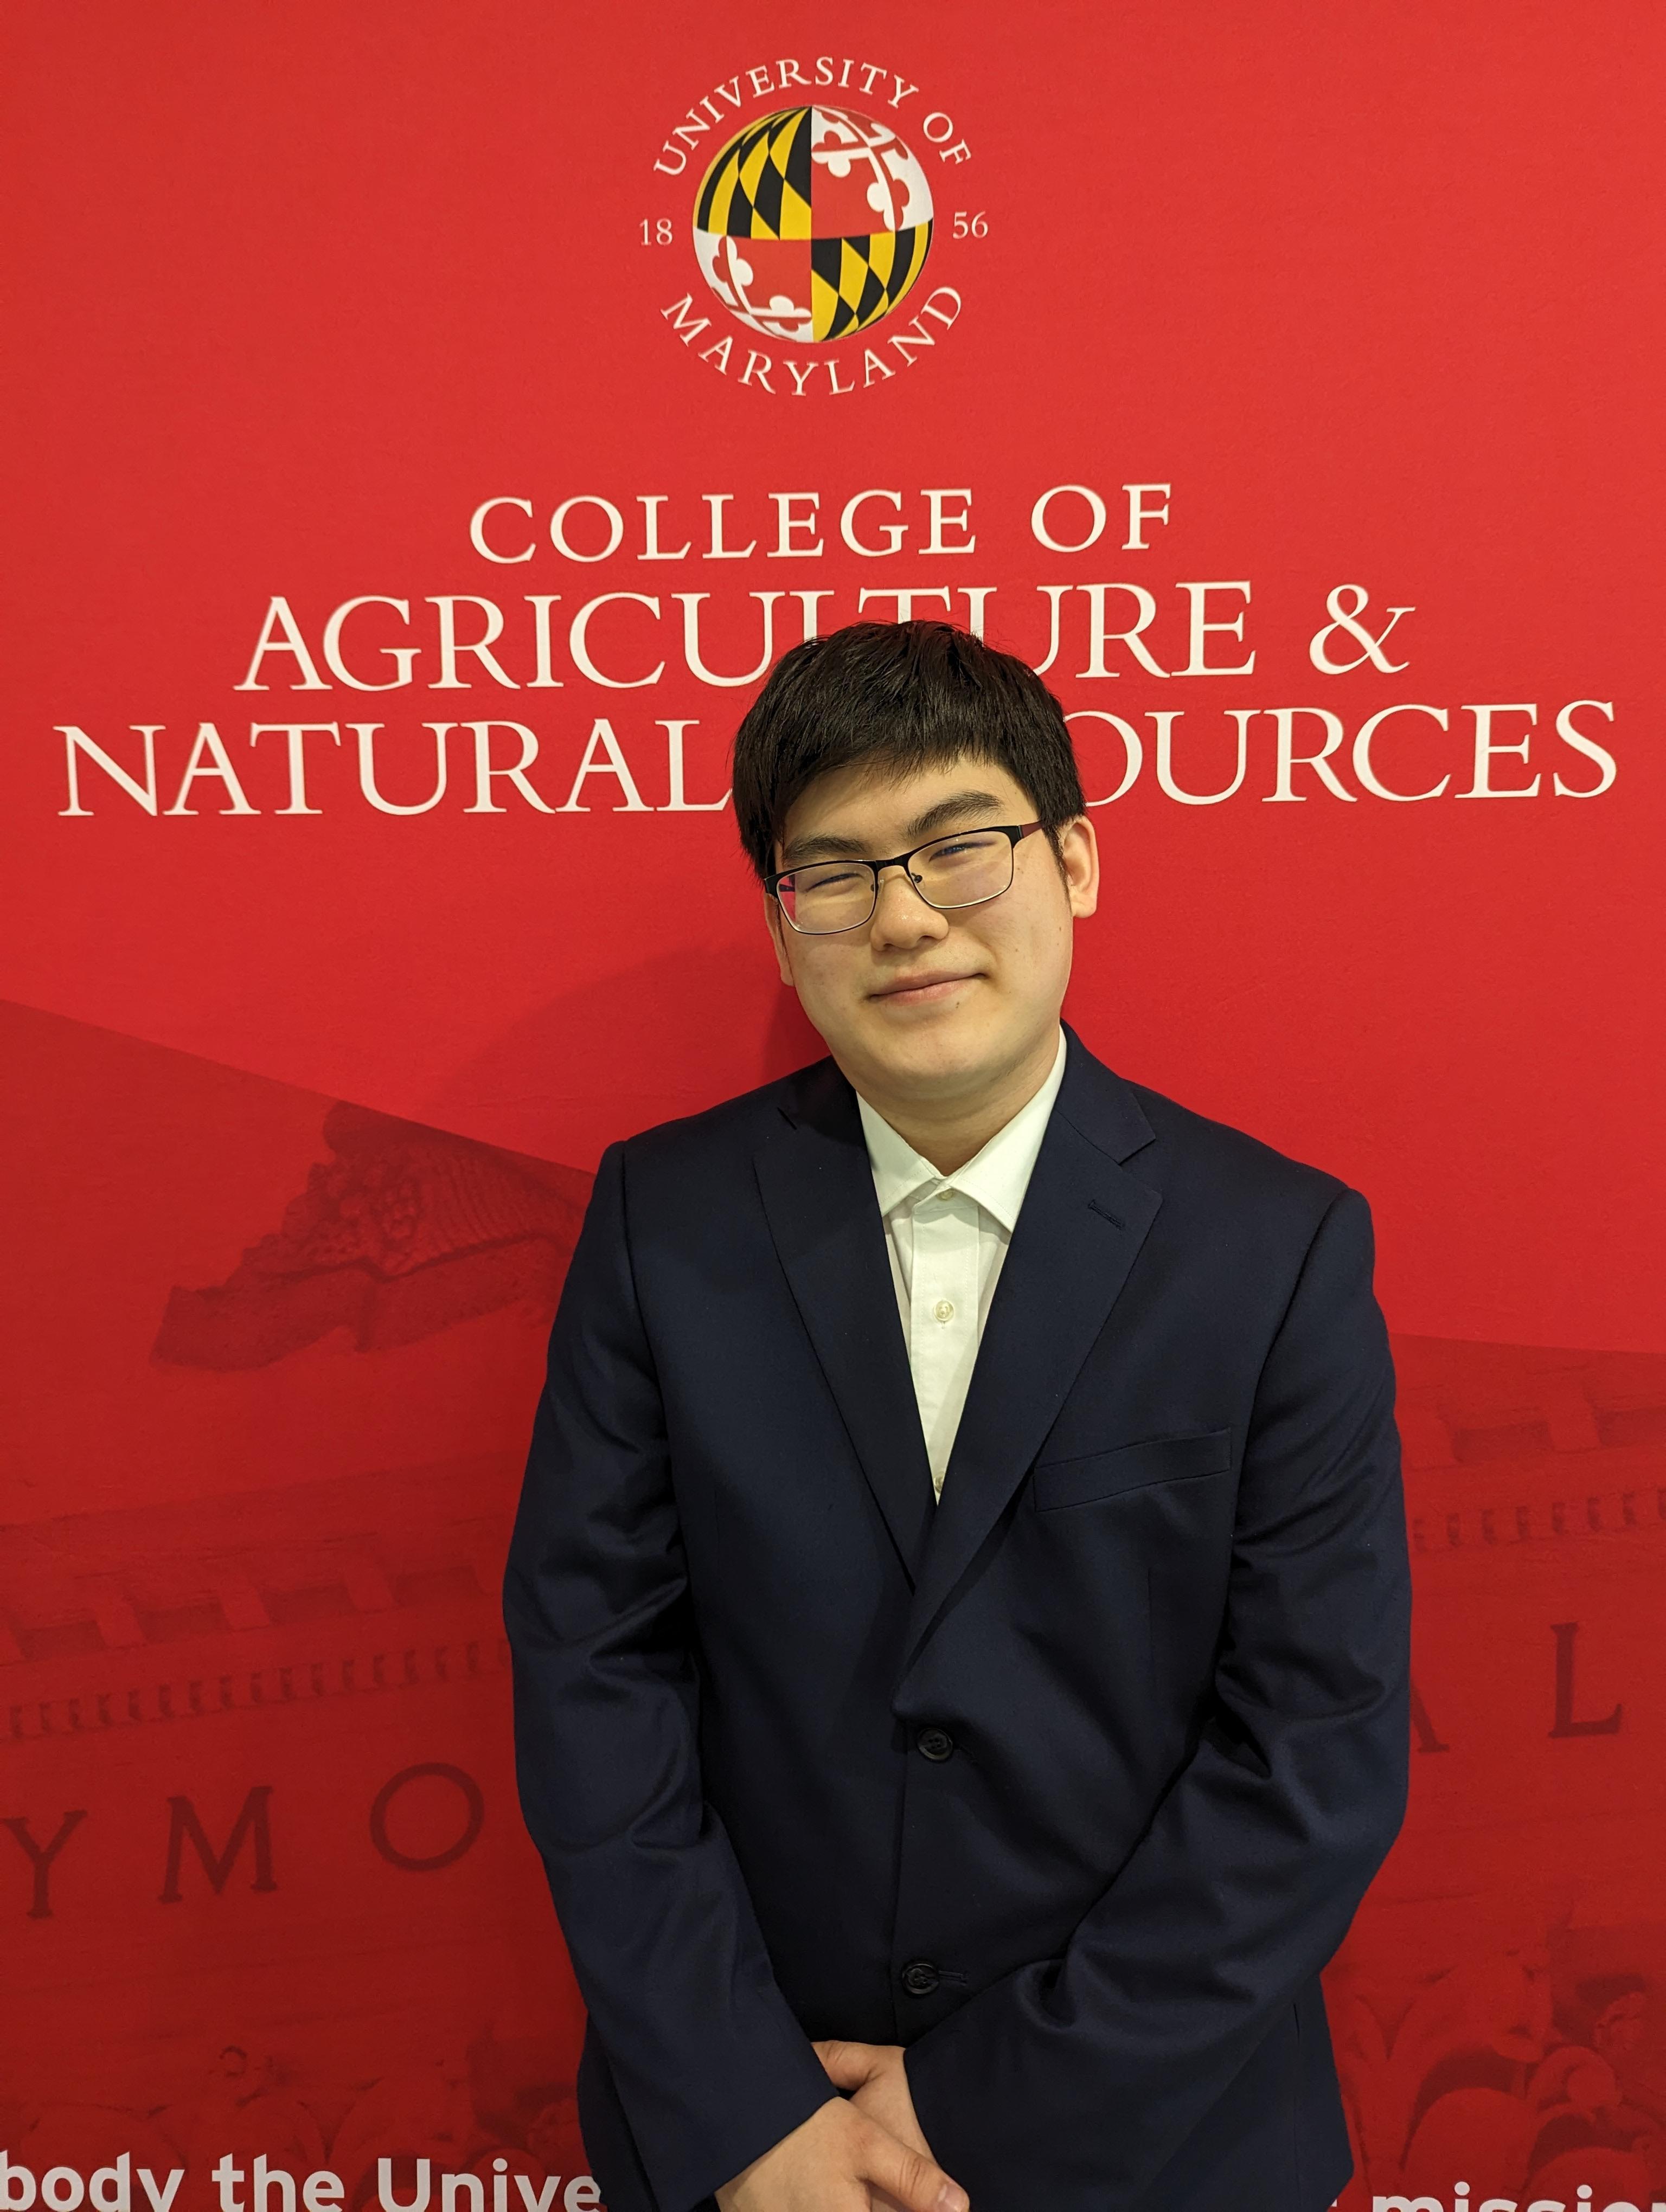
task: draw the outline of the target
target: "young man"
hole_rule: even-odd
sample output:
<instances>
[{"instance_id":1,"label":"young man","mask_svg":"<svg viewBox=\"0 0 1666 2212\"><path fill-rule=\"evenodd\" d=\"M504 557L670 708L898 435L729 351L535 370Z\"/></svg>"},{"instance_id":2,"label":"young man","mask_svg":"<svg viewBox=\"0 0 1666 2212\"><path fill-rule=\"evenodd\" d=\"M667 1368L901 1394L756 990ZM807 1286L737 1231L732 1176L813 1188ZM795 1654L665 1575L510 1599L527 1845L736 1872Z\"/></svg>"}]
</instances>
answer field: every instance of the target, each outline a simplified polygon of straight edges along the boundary
<instances>
[{"instance_id":1,"label":"young man","mask_svg":"<svg viewBox=\"0 0 1666 2212\"><path fill-rule=\"evenodd\" d=\"M831 1056L778 1083L607 1151L558 1312L507 1582L521 1792L591 2017L579 2086L586 2143L611 2212L1320 2212L1350 2165L1318 1978L1401 1822L1407 1774L1408 1581L1387 1341L1373 1296L1368 1209L1345 1185L1116 1076L1059 1024L1076 921L1095 909L1097 854L1061 709L1029 668L944 624L856 625L786 654L741 725L734 800L779 963Z\"/></svg>"}]
</instances>

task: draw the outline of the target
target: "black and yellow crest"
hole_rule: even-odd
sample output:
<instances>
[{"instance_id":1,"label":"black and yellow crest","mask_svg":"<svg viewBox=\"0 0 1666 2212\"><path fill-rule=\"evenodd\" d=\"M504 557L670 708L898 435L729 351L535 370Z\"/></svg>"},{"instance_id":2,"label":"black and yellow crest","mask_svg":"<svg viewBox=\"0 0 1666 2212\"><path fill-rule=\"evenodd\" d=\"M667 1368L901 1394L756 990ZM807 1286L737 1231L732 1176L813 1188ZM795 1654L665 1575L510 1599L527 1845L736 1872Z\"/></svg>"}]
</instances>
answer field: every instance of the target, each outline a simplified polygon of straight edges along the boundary
<instances>
[{"instance_id":1,"label":"black and yellow crest","mask_svg":"<svg viewBox=\"0 0 1666 2212\"><path fill-rule=\"evenodd\" d=\"M896 305L909 289L924 263L933 228L929 222L906 230L878 232L863 236L812 240L811 246L812 325L817 338L835 338L866 327Z\"/></svg>"},{"instance_id":2,"label":"black and yellow crest","mask_svg":"<svg viewBox=\"0 0 1666 2212\"><path fill-rule=\"evenodd\" d=\"M696 224L702 232L762 239L808 239L812 234L811 110L800 108L770 115L730 143L708 172L696 201Z\"/></svg>"},{"instance_id":3,"label":"black and yellow crest","mask_svg":"<svg viewBox=\"0 0 1666 2212\"><path fill-rule=\"evenodd\" d=\"M696 257L715 295L748 327L775 338L800 343L836 339L864 331L897 306L917 280L931 246L933 210L929 183L919 162L887 120L819 103L775 111L739 128L714 156L696 194L693 227Z\"/></svg>"}]
</instances>

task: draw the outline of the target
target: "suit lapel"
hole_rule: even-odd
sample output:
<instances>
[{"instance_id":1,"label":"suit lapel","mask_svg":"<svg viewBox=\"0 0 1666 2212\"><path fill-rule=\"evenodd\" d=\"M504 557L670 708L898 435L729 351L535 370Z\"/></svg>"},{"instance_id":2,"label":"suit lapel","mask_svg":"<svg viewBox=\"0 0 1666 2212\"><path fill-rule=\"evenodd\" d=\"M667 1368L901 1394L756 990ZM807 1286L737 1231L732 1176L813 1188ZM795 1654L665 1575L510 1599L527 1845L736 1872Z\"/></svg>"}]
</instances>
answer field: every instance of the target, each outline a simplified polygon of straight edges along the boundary
<instances>
[{"instance_id":1,"label":"suit lapel","mask_svg":"<svg viewBox=\"0 0 1666 2212\"><path fill-rule=\"evenodd\" d=\"M1075 1376L1110 1316L1160 1206L1159 1194L1121 1164L1152 1140L1152 1133L1131 1091L1068 1033L1067 1071L1000 1277L915 1587L907 1636L909 1662L1002 1515L1057 1416Z\"/></svg>"},{"instance_id":2,"label":"suit lapel","mask_svg":"<svg viewBox=\"0 0 1666 2212\"><path fill-rule=\"evenodd\" d=\"M865 1474L911 1583L917 1577L935 1510L930 1474L885 1243L854 1094L830 1061L806 1072L794 1115L755 1155L755 1170L775 1245L800 1314Z\"/></svg>"}]
</instances>

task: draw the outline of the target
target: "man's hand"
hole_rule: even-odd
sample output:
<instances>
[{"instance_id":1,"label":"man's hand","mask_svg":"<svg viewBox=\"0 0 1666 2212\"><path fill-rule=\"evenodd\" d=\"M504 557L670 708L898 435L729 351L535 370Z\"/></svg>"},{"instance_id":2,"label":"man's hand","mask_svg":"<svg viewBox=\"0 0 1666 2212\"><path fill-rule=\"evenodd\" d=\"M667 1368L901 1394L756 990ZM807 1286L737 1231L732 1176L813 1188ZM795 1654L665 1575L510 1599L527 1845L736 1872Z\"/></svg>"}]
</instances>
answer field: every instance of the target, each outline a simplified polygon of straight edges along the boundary
<instances>
[{"instance_id":1,"label":"man's hand","mask_svg":"<svg viewBox=\"0 0 1666 2212\"><path fill-rule=\"evenodd\" d=\"M967 2194L936 2166L913 2126L914 2142L903 2142L859 2106L857 2101L835 2098L715 2192L720 2212L970 2212ZM880 2053L876 2046L817 2045L819 2054L830 2050ZM904 2081L902 2092L913 2123Z\"/></svg>"},{"instance_id":2,"label":"man's hand","mask_svg":"<svg viewBox=\"0 0 1666 2212\"><path fill-rule=\"evenodd\" d=\"M888 2131L897 2141L929 2160L933 2156L917 2121L906 2074L903 2047L847 2041L823 2041L812 2045L834 2085L848 2093L854 2106Z\"/></svg>"}]
</instances>

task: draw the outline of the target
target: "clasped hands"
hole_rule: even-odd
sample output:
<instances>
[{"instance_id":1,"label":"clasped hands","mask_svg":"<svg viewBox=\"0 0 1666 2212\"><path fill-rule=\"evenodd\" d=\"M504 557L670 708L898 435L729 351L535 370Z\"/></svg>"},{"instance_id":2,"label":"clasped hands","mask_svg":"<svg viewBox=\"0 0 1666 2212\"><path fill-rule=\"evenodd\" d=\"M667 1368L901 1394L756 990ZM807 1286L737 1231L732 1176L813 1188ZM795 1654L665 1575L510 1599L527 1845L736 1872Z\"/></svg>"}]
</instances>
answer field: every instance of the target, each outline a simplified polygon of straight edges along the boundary
<instances>
[{"instance_id":1,"label":"clasped hands","mask_svg":"<svg viewBox=\"0 0 1666 2212\"><path fill-rule=\"evenodd\" d=\"M970 2212L967 2193L937 2166L915 2116L901 2046L824 2040L813 2045L833 2085L847 2094L825 2103L806 2121L715 2192L720 2212Z\"/></svg>"}]
</instances>

